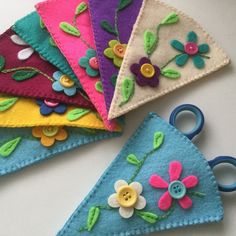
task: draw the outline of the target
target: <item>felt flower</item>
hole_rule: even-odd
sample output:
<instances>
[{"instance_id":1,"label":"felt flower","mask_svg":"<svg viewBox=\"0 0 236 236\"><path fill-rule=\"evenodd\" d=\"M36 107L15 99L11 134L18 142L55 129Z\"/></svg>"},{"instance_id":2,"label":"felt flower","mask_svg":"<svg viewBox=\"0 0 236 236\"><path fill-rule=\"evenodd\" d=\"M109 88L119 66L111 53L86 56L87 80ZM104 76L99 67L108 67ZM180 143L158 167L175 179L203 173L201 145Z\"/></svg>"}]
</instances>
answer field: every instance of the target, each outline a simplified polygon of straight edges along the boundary
<instances>
[{"instance_id":1,"label":"felt flower","mask_svg":"<svg viewBox=\"0 0 236 236\"><path fill-rule=\"evenodd\" d=\"M139 86L146 86L148 85L152 87L157 87L159 84L159 77L161 73L161 71L159 67L155 65L152 64L150 59L146 57L144 57L140 59L139 64L132 64L130 68L131 72L136 76L136 81Z\"/></svg>"},{"instance_id":2,"label":"felt flower","mask_svg":"<svg viewBox=\"0 0 236 236\"><path fill-rule=\"evenodd\" d=\"M116 40L113 40L109 41L109 48L106 48L104 51L104 55L108 58L113 60L113 64L118 67L121 67L126 50L127 44L122 44L118 41Z\"/></svg>"},{"instance_id":3,"label":"felt flower","mask_svg":"<svg viewBox=\"0 0 236 236\"><path fill-rule=\"evenodd\" d=\"M191 57L192 59L194 64L196 68L201 69L205 67L205 62L203 58L205 58L209 59L209 57L203 54L209 53L210 49L210 48L208 44L202 44L198 45L198 37L196 33L192 31L188 33L187 38L187 42L184 44L177 40L172 40L171 42L171 46L175 49L181 52L181 54L177 56L175 60L177 65L180 66L184 66Z\"/></svg>"},{"instance_id":4,"label":"felt flower","mask_svg":"<svg viewBox=\"0 0 236 236\"><path fill-rule=\"evenodd\" d=\"M55 141L63 141L67 139L68 135L67 131L61 127L53 126L47 126L43 127L34 127L32 130L32 135L37 138L40 138L41 142L42 145L46 147L50 147L54 145Z\"/></svg>"},{"instance_id":5,"label":"felt flower","mask_svg":"<svg viewBox=\"0 0 236 236\"><path fill-rule=\"evenodd\" d=\"M59 71L58 71L53 74L53 79L54 77L55 81L52 86L53 90L57 92L63 92L68 96L74 96L76 94L77 90L75 82L69 77L68 76L64 74Z\"/></svg>"},{"instance_id":6,"label":"felt flower","mask_svg":"<svg viewBox=\"0 0 236 236\"><path fill-rule=\"evenodd\" d=\"M88 49L86 52L86 56L81 58L80 57L79 64L81 67L86 69L86 73L91 77L95 77L99 76L99 65L97 57L97 52L93 49Z\"/></svg>"},{"instance_id":7,"label":"felt flower","mask_svg":"<svg viewBox=\"0 0 236 236\"><path fill-rule=\"evenodd\" d=\"M134 182L130 184L123 180L119 180L114 184L114 188L116 192L116 193L112 194L108 199L108 205L113 208L119 208L119 214L124 218L131 218L134 213L134 209L142 210L146 205L146 201L144 197L142 196L141 195L143 188L141 184L137 182Z\"/></svg>"},{"instance_id":8,"label":"felt flower","mask_svg":"<svg viewBox=\"0 0 236 236\"><path fill-rule=\"evenodd\" d=\"M161 210L165 211L171 208L173 199L177 200L180 206L184 209L188 209L192 207L192 201L188 195L187 197L187 190L195 187L198 183L198 179L196 176L192 175L186 177L180 181L179 179L180 179L182 171L182 165L179 161L174 161L170 163L169 167L169 171L170 183L166 182L163 178L157 175L152 175L149 180L149 184L153 187L159 189L167 189L167 190L160 198L158 202L158 206Z\"/></svg>"},{"instance_id":9,"label":"felt flower","mask_svg":"<svg viewBox=\"0 0 236 236\"><path fill-rule=\"evenodd\" d=\"M40 114L44 116L46 116L52 114L54 112L58 114L64 114L67 110L67 106L64 104L60 104L57 102L47 99L43 100L37 100L37 103L40 107Z\"/></svg>"}]
</instances>

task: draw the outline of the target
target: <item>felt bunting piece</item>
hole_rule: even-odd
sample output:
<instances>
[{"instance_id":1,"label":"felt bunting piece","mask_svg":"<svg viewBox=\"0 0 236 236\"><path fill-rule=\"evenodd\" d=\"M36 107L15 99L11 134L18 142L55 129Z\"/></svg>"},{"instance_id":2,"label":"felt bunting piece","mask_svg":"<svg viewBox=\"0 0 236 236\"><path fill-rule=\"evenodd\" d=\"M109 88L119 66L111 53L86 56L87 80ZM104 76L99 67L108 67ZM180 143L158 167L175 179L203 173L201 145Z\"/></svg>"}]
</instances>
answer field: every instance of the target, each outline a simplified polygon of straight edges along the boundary
<instances>
[{"instance_id":1,"label":"felt bunting piece","mask_svg":"<svg viewBox=\"0 0 236 236\"><path fill-rule=\"evenodd\" d=\"M119 47L125 51L126 46L128 43L132 30L134 24L138 15L140 8L142 4L142 0L123 1L111 0L104 0L102 5L100 0L89 0L89 3L93 29L99 63L100 67L99 68L105 96L107 110L109 110L110 106L112 100L119 69L123 60L123 56L119 53L118 54L119 45L124 45L124 47Z\"/></svg>"},{"instance_id":2,"label":"felt bunting piece","mask_svg":"<svg viewBox=\"0 0 236 236\"><path fill-rule=\"evenodd\" d=\"M71 0L66 1L62 0L55 0L51 1L46 1L36 5L36 9L56 44L68 61L90 99L101 116L106 126L109 130L114 130L116 125L115 121L108 121L108 115L105 104L105 100L99 76L99 66L97 58L97 54L95 46L91 24L90 15L88 9L88 1L76 0L77 1ZM79 10L83 8L83 12Z\"/></svg>"},{"instance_id":3,"label":"felt bunting piece","mask_svg":"<svg viewBox=\"0 0 236 236\"><path fill-rule=\"evenodd\" d=\"M47 99L54 100L60 103L64 103L95 110L94 106L89 100L83 90L77 86L73 80L68 76L59 71L58 69L45 60L17 35L10 29L0 36L0 54L1 60L0 64L1 68L0 73L0 92L14 95L41 99Z\"/></svg>"},{"instance_id":4,"label":"felt bunting piece","mask_svg":"<svg viewBox=\"0 0 236 236\"><path fill-rule=\"evenodd\" d=\"M160 97L194 81L198 80L220 69L230 63L229 57L224 52L202 28L200 25L191 18L178 10L157 0L144 0L142 7L134 27L118 77L114 95L109 113L109 119L113 119L126 113L150 101Z\"/></svg>"}]
</instances>

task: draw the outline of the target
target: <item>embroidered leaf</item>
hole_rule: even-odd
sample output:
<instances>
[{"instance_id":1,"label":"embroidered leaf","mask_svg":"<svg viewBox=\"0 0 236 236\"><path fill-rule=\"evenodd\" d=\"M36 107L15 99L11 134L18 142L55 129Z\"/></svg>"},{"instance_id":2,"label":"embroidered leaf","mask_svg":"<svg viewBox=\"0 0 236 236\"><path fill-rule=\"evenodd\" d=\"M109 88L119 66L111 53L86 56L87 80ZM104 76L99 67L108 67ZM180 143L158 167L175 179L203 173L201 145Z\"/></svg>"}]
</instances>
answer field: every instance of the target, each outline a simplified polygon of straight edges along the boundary
<instances>
[{"instance_id":1,"label":"embroidered leaf","mask_svg":"<svg viewBox=\"0 0 236 236\"><path fill-rule=\"evenodd\" d=\"M147 55L151 55L154 51L156 48L158 40L156 34L155 34L152 32L148 30L146 30L144 34L144 41L145 53L146 51Z\"/></svg>"},{"instance_id":2,"label":"embroidered leaf","mask_svg":"<svg viewBox=\"0 0 236 236\"><path fill-rule=\"evenodd\" d=\"M23 81L31 78L38 74L38 72L34 71L24 70L20 70L16 72L12 75L12 78L17 81Z\"/></svg>"},{"instance_id":3,"label":"embroidered leaf","mask_svg":"<svg viewBox=\"0 0 236 236\"><path fill-rule=\"evenodd\" d=\"M118 8L119 11L123 10L125 8L130 5L133 1L134 0L120 0L120 2Z\"/></svg>"},{"instance_id":4,"label":"embroidered leaf","mask_svg":"<svg viewBox=\"0 0 236 236\"><path fill-rule=\"evenodd\" d=\"M102 83L103 82L100 81L96 82L95 87L95 88L98 92L103 93L103 88Z\"/></svg>"},{"instance_id":5,"label":"embroidered leaf","mask_svg":"<svg viewBox=\"0 0 236 236\"><path fill-rule=\"evenodd\" d=\"M0 102L0 112L5 111L7 110L11 107L17 102L18 98L11 98L1 101Z\"/></svg>"},{"instance_id":6,"label":"embroidered leaf","mask_svg":"<svg viewBox=\"0 0 236 236\"><path fill-rule=\"evenodd\" d=\"M154 135L154 139L153 144L154 150L157 150L159 148L161 148L159 147L163 144L164 138L164 134L161 132L156 132Z\"/></svg>"},{"instance_id":7,"label":"embroidered leaf","mask_svg":"<svg viewBox=\"0 0 236 236\"><path fill-rule=\"evenodd\" d=\"M77 17L79 15L82 13L87 10L87 4L85 2L82 2L77 6L76 11L75 13Z\"/></svg>"},{"instance_id":8,"label":"embroidered leaf","mask_svg":"<svg viewBox=\"0 0 236 236\"><path fill-rule=\"evenodd\" d=\"M173 13L170 13L167 17L162 20L161 25L168 25L176 23L179 21L179 17L176 13L172 12Z\"/></svg>"},{"instance_id":9,"label":"embroidered leaf","mask_svg":"<svg viewBox=\"0 0 236 236\"><path fill-rule=\"evenodd\" d=\"M49 41L50 45L54 47L58 47L57 46L55 42L51 36L49 39Z\"/></svg>"},{"instance_id":10,"label":"embroidered leaf","mask_svg":"<svg viewBox=\"0 0 236 236\"><path fill-rule=\"evenodd\" d=\"M68 34L78 37L80 37L80 31L70 24L66 22L61 22L59 26L61 30Z\"/></svg>"},{"instance_id":11,"label":"embroidered leaf","mask_svg":"<svg viewBox=\"0 0 236 236\"><path fill-rule=\"evenodd\" d=\"M2 56L0 56L0 72L4 69L5 65L5 58Z\"/></svg>"},{"instance_id":12,"label":"embroidered leaf","mask_svg":"<svg viewBox=\"0 0 236 236\"><path fill-rule=\"evenodd\" d=\"M75 109L71 111L67 114L67 119L70 121L74 121L79 119L90 112L90 110L81 108L76 108L78 109Z\"/></svg>"},{"instance_id":13,"label":"embroidered leaf","mask_svg":"<svg viewBox=\"0 0 236 236\"><path fill-rule=\"evenodd\" d=\"M139 216L144 220L149 223L152 224L156 223L159 219L158 215L155 214L150 212L144 212L138 211L137 214Z\"/></svg>"},{"instance_id":14,"label":"embroidered leaf","mask_svg":"<svg viewBox=\"0 0 236 236\"><path fill-rule=\"evenodd\" d=\"M162 75L168 78L173 79L177 79L181 77L181 73L173 69L167 68L166 68L162 70L161 73Z\"/></svg>"},{"instance_id":15,"label":"embroidered leaf","mask_svg":"<svg viewBox=\"0 0 236 236\"><path fill-rule=\"evenodd\" d=\"M96 223L100 215L100 209L97 207L94 207L90 208L87 221L87 227L88 231L91 231Z\"/></svg>"},{"instance_id":16,"label":"embroidered leaf","mask_svg":"<svg viewBox=\"0 0 236 236\"><path fill-rule=\"evenodd\" d=\"M101 28L107 32L116 36L118 35L116 30L115 29L108 21L104 20L103 19L100 23Z\"/></svg>"},{"instance_id":17,"label":"embroidered leaf","mask_svg":"<svg viewBox=\"0 0 236 236\"><path fill-rule=\"evenodd\" d=\"M46 28L44 23L41 18L40 18L39 22L40 26L42 29Z\"/></svg>"},{"instance_id":18,"label":"embroidered leaf","mask_svg":"<svg viewBox=\"0 0 236 236\"><path fill-rule=\"evenodd\" d=\"M120 105L121 106L122 106L128 102L132 97L134 93L134 87L135 89L134 82L132 79L127 78L126 77L122 83L122 94L123 100Z\"/></svg>"},{"instance_id":19,"label":"embroidered leaf","mask_svg":"<svg viewBox=\"0 0 236 236\"><path fill-rule=\"evenodd\" d=\"M0 155L4 157L8 157L16 148L19 142L21 141L21 137L19 137L6 143L0 147Z\"/></svg>"},{"instance_id":20,"label":"embroidered leaf","mask_svg":"<svg viewBox=\"0 0 236 236\"><path fill-rule=\"evenodd\" d=\"M131 164L136 165L138 166L140 163L140 162L134 154L130 154L129 156L128 154L127 161L127 162Z\"/></svg>"},{"instance_id":21,"label":"embroidered leaf","mask_svg":"<svg viewBox=\"0 0 236 236\"><path fill-rule=\"evenodd\" d=\"M117 77L117 75L115 74L113 74L110 79L111 82L114 87L116 87Z\"/></svg>"}]
</instances>

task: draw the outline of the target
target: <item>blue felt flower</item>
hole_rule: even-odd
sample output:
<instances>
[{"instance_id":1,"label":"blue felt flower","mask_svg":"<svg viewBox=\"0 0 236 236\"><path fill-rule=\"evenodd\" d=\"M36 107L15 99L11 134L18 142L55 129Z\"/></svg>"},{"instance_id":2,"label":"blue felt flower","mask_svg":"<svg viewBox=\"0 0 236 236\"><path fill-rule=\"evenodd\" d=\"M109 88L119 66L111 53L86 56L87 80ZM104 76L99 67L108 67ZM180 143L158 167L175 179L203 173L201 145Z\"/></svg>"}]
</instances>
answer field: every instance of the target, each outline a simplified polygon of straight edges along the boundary
<instances>
[{"instance_id":1,"label":"blue felt flower","mask_svg":"<svg viewBox=\"0 0 236 236\"><path fill-rule=\"evenodd\" d=\"M71 78L64 74L59 71L58 71L53 74L53 77L55 81L52 86L53 90L57 92L63 92L68 96L74 96L76 94L77 90L76 84L75 83Z\"/></svg>"},{"instance_id":2,"label":"blue felt flower","mask_svg":"<svg viewBox=\"0 0 236 236\"><path fill-rule=\"evenodd\" d=\"M67 106L64 104L60 104L56 102L49 100L44 99L46 100L42 101L44 100L37 100L37 103L40 107L40 114L44 116L47 116L53 113L53 112L59 114L64 114L67 110Z\"/></svg>"},{"instance_id":3,"label":"blue felt flower","mask_svg":"<svg viewBox=\"0 0 236 236\"><path fill-rule=\"evenodd\" d=\"M93 49L88 49L85 57L80 58L79 63L79 64L82 68L86 69L86 73L91 77L95 77L99 76L100 72L99 71L99 66L97 56L97 52Z\"/></svg>"}]
</instances>

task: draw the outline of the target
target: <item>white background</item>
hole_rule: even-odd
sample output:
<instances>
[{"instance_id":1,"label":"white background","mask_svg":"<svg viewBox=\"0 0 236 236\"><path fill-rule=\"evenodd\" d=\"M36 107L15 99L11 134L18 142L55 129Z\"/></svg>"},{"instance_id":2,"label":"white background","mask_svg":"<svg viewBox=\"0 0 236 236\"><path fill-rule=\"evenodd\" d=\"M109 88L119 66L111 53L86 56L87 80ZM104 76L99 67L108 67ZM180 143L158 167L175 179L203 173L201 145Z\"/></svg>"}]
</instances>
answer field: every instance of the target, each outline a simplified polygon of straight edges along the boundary
<instances>
[{"instance_id":1,"label":"white background","mask_svg":"<svg viewBox=\"0 0 236 236\"><path fill-rule=\"evenodd\" d=\"M51 236L55 235L96 182L99 177L114 158L128 138L138 126L148 112L154 111L167 120L172 108L183 103L192 103L197 105L205 112L206 122L204 131L195 142L196 144L209 160L218 155L236 155L236 75L235 71L236 51L236 29L235 24L236 0L165 0L189 14L202 24L205 28L227 52L232 60L231 66L200 81L174 92L127 115L127 124L124 135L120 138L104 141L69 152L14 174L0 178L0 236ZM225 218L223 222L218 224L196 226L155 234L161 236L171 235L176 236L182 235L195 236L236 236L236 193L222 194L225 211ZM34 5L38 0L1 0L0 15L0 32L2 33L16 21L34 9ZM236 181L236 170L228 166L216 171L219 179L223 182ZM187 122L188 126L192 123Z\"/></svg>"}]
</instances>

